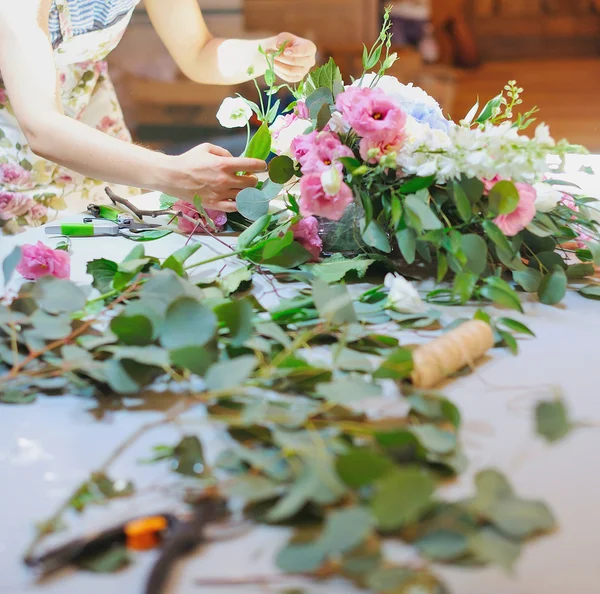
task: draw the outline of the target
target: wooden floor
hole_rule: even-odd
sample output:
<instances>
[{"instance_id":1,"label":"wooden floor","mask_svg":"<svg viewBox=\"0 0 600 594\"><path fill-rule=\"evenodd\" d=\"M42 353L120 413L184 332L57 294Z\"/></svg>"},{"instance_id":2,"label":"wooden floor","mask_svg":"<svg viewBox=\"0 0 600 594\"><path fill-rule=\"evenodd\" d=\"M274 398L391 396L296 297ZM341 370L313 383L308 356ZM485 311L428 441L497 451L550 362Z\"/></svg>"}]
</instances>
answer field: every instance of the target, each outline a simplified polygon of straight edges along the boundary
<instances>
[{"instance_id":1,"label":"wooden floor","mask_svg":"<svg viewBox=\"0 0 600 594\"><path fill-rule=\"evenodd\" d=\"M482 104L497 94L509 80L514 79L525 91L523 95L523 112L536 105L541 109L538 118L550 125L553 136L557 139L566 138L572 143L585 145L591 152L600 153L600 57L589 59L504 62L488 63L475 70L461 71L457 74L454 103L451 113L453 119L457 120L465 116L479 96Z\"/></svg>"}]
</instances>

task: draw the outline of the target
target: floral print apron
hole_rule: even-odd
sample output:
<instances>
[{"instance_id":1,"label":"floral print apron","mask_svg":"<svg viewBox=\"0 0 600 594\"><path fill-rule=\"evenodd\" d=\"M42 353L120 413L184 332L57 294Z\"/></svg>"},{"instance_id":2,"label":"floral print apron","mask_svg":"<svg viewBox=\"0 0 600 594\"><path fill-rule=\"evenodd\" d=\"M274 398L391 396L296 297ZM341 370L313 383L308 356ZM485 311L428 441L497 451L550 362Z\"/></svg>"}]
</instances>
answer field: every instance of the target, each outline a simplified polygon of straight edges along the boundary
<instances>
[{"instance_id":1,"label":"floral print apron","mask_svg":"<svg viewBox=\"0 0 600 594\"><path fill-rule=\"evenodd\" d=\"M16 119L1 78L0 79L0 233L11 234L20 232L29 226L38 226L45 223L59 211L67 209L72 212L83 212L89 203L105 202L105 183L85 177L33 154L29 147ZM132 0L132 7L126 15L111 26L81 34L74 34L68 0L55 0L62 40L54 54L60 85L63 108L65 114L114 137L127 141L131 140L114 88L107 71L106 56L119 44L139 0ZM127 195L140 194L138 189L112 186L115 191Z\"/></svg>"}]
</instances>

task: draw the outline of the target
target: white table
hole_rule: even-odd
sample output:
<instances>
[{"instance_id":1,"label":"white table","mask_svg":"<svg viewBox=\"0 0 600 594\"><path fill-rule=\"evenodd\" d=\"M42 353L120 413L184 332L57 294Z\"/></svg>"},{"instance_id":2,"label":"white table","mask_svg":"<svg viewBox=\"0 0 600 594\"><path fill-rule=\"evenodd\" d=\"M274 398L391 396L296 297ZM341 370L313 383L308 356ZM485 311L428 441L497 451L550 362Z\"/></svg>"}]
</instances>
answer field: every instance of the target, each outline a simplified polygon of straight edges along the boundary
<instances>
[{"instance_id":1,"label":"white table","mask_svg":"<svg viewBox=\"0 0 600 594\"><path fill-rule=\"evenodd\" d=\"M580 429L555 446L548 446L534 435L532 411L539 400L552 398L552 386L562 387L573 418L600 424L597 372L600 319L598 304L571 293L560 307L552 308L531 302L523 319L537 333L537 339L523 341L519 358L500 351L475 374L456 381L443 391L459 405L464 419L462 438L470 463L469 471L447 494L459 497L471 491L473 474L485 467L497 467L507 473L521 496L544 499L555 513L561 528L556 533L525 547L513 578L495 569L476 571L444 568L440 570L454 594L597 594L600 581L600 532L597 528L600 482L598 471L600 429ZM42 399L32 406L0 408L0 593L76 594L139 593L155 553L141 554L132 567L118 575L98 576L85 573L71 573L37 588L19 560L33 533L34 522L48 517L88 474L102 463L108 452L142 425L159 417L155 410L106 412L101 420L95 419L93 403L74 397ZM181 594L208 592L219 594L251 594L268 591L263 587L199 588L193 581L199 577L234 578L274 573L273 556L287 536L283 530L259 528L234 540L212 546L184 564L171 592ZM137 465L136 461L147 456L153 444L174 442L179 434L166 428L144 437L114 468L113 477L134 478L138 490L157 483L173 484L173 477L162 467ZM126 500L108 508L96 508L71 524L75 528L105 526L144 511L163 509L169 495L148 493L140 499ZM73 281L89 282L84 269L87 261L100 256L119 261L133 246L123 238L74 239ZM183 237L172 236L146 244L147 253L163 258L184 243ZM0 237L0 260L16 245L45 239L40 228L14 238ZM310 593L349 594L355 590L342 581L334 584L304 586ZM210 252L225 249L209 239L196 257L205 259ZM598 178L570 173L590 191L594 191ZM223 265L217 262L205 271L208 276L219 271Z\"/></svg>"}]
</instances>

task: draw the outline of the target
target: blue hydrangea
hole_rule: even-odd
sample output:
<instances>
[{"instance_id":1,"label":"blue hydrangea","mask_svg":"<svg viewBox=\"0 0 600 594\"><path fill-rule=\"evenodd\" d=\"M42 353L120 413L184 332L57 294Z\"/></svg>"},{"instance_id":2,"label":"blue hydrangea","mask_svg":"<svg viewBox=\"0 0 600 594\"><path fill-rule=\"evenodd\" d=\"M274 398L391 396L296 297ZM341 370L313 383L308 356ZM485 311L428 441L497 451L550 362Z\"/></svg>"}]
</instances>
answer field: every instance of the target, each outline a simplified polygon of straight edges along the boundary
<instances>
[{"instance_id":1,"label":"blue hydrangea","mask_svg":"<svg viewBox=\"0 0 600 594\"><path fill-rule=\"evenodd\" d=\"M437 129L447 132L448 130L448 121L444 118L440 109L436 106L419 103L412 106L408 113L420 123L429 125L430 128Z\"/></svg>"}]
</instances>

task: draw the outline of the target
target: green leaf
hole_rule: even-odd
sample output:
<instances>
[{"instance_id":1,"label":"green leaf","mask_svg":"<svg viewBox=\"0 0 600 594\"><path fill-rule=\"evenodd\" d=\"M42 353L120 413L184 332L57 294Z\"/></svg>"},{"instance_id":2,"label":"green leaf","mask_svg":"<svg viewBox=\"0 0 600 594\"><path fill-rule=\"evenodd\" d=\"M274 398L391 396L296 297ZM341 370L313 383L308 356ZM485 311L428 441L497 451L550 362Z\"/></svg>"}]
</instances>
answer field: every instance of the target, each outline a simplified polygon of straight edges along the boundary
<instances>
[{"instance_id":1,"label":"green leaf","mask_svg":"<svg viewBox=\"0 0 600 594\"><path fill-rule=\"evenodd\" d=\"M126 307L122 313L111 321L110 327L112 332L117 336L122 343L132 346L146 346L153 342L156 329L153 320L151 316L152 312L145 310L141 303L134 302Z\"/></svg>"},{"instance_id":2,"label":"green leaf","mask_svg":"<svg viewBox=\"0 0 600 594\"><path fill-rule=\"evenodd\" d=\"M469 222L473 215L473 210L469 199L460 183L456 179L452 183L453 195L454 201L458 210L459 214L463 221Z\"/></svg>"},{"instance_id":3,"label":"green leaf","mask_svg":"<svg viewBox=\"0 0 600 594\"><path fill-rule=\"evenodd\" d=\"M281 550L277 556L276 563L278 568L283 571L288 573L299 574L316 571L325 561L325 556L321 548L313 545L315 543L289 544Z\"/></svg>"},{"instance_id":4,"label":"green leaf","mask_svg":"<svg viewBox=\"0 0 600 594\"><path fill-rule=\"evenodd\" d=\"M401 194L406 195L415 194L421 190L426 189L430 187L434 184L436 177L434 176L427 177L415 177L405 182L400 186L399 191Z\"/></svg>"},{"instance_id":5,"label":"green leaf","mask_svg":"<svg viewBox=\"0 0 600 594\"><path fill-rule=\"evenodd\" d=\"M391 246L387 235L379 223L372 219L367 226L364 218L361 222L361 235L365 244L378 250L384 253L391 253Z\"/></svg>"},{"instance_id":6,"label":"green leaf","mask_svg":"<svg viewBox=\"0 0 600 594\"><path fill-rule=\"evenodd\" d=\"M220 322L229 328L231 345L235 346L241 346L252 336L254 328L253 319L253 308L250 300L246 298L222 304L214 310Z\"/></svg>"},{"instance_id":7,"label":"green leaf","mask_svg":"<svg viewBox=\"0 0 600 594\"><path fill-rule=\"evenodd\" d=\"M564 270L560 267L556 266L553 271L542 278L538 292L540 302L546 305L554 305L562 301L566 294L568 284L568 280Z\"/></svg>"},{"instance_id":8,"label":"green leaf","mask_svg":"<svg viewBox=\"0 0 600 594\"><path fill-rule=\"evenodd\" d=\"M404 588L411 582L415 576L415 572L410 569L399 567L381 567L367 575L367 585L370 591L385 594L399 594L410 593L411 589L419 594L430 594L432 590L425 590L421 587L409 588Z\"/></svg>"},{"instance_id":9,"label":"green leaf","mask_svg":"<svg viewBox=\"0 0 600 594\"><path fill-rule=\"evenodd\" d=\"M593 263L597 266L600 266L600 242L587 242L586 244L591 255Z\"/></svg>"},{"instance_id":10,"label":"green leaf","mask_svg":"<svg viewBox=\"0 0 600 594\"><path fill-rule=\"evenodd\" d=\"M331 257L322 262L315 264L307 264L302 269L309 271L316 277L330 284L344 280L348 274L355 273L359 278L363 278L369 268L374 262L374 260L364 258L360 256L355 258L348 259L338 254Z\"/></svg>"},{"instance_id":11,"label":"green leaf","mask_svg":"<svg viewBox=\"0 0 600 594\"><path fill-rule=\"evenodd\" d=\"M337 326L349 323L357 323L357 318L354 309L352 299L347 289L344 285L329 285L320 279L316 279L313 284L313 298L318 312L321 317L330 323Z\"/></svg>"},{"instance_id":12,"label":"green leaf","mask_svg":"<svg viewBox=\"0 0 600 594\"><path fill-rule=\"evenodd\" d=\"M469 271L478 276L484 273L487 267L488 250L486 242L478 235L474 234L467 234L461 236L461 249L467 257L466 267Z\"/></svg>"},{"instance_id":13,"label":"green leaf","mask_svg":"<svg viewBox=\"0 0 600 594\"><path fill-rule=\"evenodd\" d=\"M503 536L491 528L484 528L469 538L469 548L479 561L498 565L508 571L511 571L514 565L520 556L521 550L520 544Z\"/></svg>"},{"instance_id":14,"label":"green leaf","mask_svg":"<svg viewBox=\"0 0 600 594\"><path fill-rule=\"evenodd\" d=\"M489 220L485 220L482 224L483 229L488 238L504 253L510 258L514 251L511 246L507 238L495 223Z\"/></svg>"},{"instance_id":15,"label":"green leaf","mask_svg":"<svg viewBox=\"0 0 600 594\"><path fill-rule=\"evenodd\" d=\"M527 293L533 293L538 291L542 280L542 275L540 271L532 268L528 268L522 271L513 271L513 280L524 289Z\"/></svg>"},{"instance_id":16,"label":"green leaf","mask_svg":"<svg viewBox=\"0 0 600 594\"><path fill-rule=\"evenodd\" d=\"M317 115L316 122L316 129L321 132L328 124L331 119L331 106L325 102L321 107Z\"/></svg>"},{"instance_id":17,"label":"green leaf","mask_svg":"<svg viewBox=\"0 0 600 594\"><path fill-rule=\"evenodd\" d=\"M346 376L327 383L321 384L317 386L317 394L329 402L342 405L346 405L367 399L381 396L381 387L376 384L370 383L358 377Z\"/></svg>"},{"instance_id":18,"label":"green leaf","mask_svg":"<svg viewBox=\"0 0 600 594\"><path fill-rule=\"evenodd\" d=\"M183 438L181 442L174 448L172 457L176 463L171 467L174 471L184 476L197 477L202 476L205 471L203 448L199 439L195 436L189 436Z\"/></svg>"},{"instance_id":19,"label":"green leaf","mask_svg":"<svg viewBox=\"0 0 600 594\"><path fill-rule=\"evenodd\" d=\"M362 162L357 159L353 157L342 157L337 160L343 164L345 168L348 173L353 174L358 168L362 167Z\"/></svg>"},{"instance_id":20,"label":"green leaf","mask_svg":"<svg viewBox=\"0 0 600 594\"><path fill-rule=\"evenodd\" d=\"M114 391L119 394L137 394L140 390L140 385L129 375L124 366L124 362L116 359L109 359L104 365L104 369L108 385Z\"/></svg>"},{"instance_id":21,"label":"green leaf","mask_svg":"<svg viewBox=\"0 0 600 594\"><path fill-rule=\"evenodd\" d=\"M240 235L237 243L238 249L243 250L247 249L269 226L272 219L271 215L265 215L257 220Z\"/></svg>"},{"instance_id":22,"label":"green leaf","mask_svg":"<svg viewBox=\"0 0 600 594\"><path fill-rule=\"evenodd\" d=\"M500 325L502 325L517 333L524 334L535 338L534 332L524 324L516 320L509 318L501 318L496 322Z\"/></svg>"},{"instance_id":23,"label":"green leaf","mask_svg":"<svg viewBox=\"0 0 600 594\"><path fill-rule=\"evenodd\" d=\"M519 351L518 343L514 337L509 332L499 329L497 331L499 335L502 340L502 345L507 347L513 355L517 355Z\"/></svg>"},{"instance_id":24,"label":"green leaf","mask_svg":"<svg viewBox=\"0 0 600 594\"><path fill-rule=\"evenodd\" d=\"M548 507L542 502L523 500L513 497L498 502L490 512L489 518L493 523L503 534L519 540L552 530L555 526L555 520Z\"/></svg>"},{"instance_id":25,"label":"green leaf","mask_svg":"<svg viewBox=\"0 0 600 594\"><path fill-rule=\"evenodd\" d=\"M480 289L480 295L498 305L513 309L522 313L523 311L520 299L517 293L504 281L496 277L489 277L484 281L488 284Z\"/></svg>"},{"instance_id":26,"label":"green leaf","mask_svg":"<svg viewBox=\"0 0 600 594\"><path fill-rule=\"evenodd\" d=\"M327 88L333 93L335 93L336 87L339 83L343 83L343 79L339 68L336 64L332 57L328 62L322 66L316 68L308 75L307 82L307 86L314 90L321 88Z\"/></svg>"},{"instance_id":27,"label":"green leaf","mask_svg":"<svg viewBox=\"0 0 600 594\"><path fill-rule=\"evenodd\" d=\"M434 561L449 562L463 557L468 551L469 546L468 539L464 534L443 529L430 532L416 543L417 548L426 557Z\"/></svg>"},{"instance_id":28,"label":"green leaf","mask_svg":"<svg viewBox=\"0 0 600 594\"><path fill-rule=\"evenodd\" d=\"M32 295L37 301L40 308L51 314L71 313L79 311L83 309L86 303L86 298L82 290L69 280L59 279L52 277L43 277L36 282L33 288Z\"/></svg>"},{"instance_id":29,"label":"green leaf","mask_svg":"<svg viewBox=\"0 0 600 594\"><path fill-rule=\"evenodd\" d=\"M250 141L244 155L247 158L252 158L262 160L266 160L271 151L271 144L272 140L269 128L267 124L263 123Z\"/></svg>"},{"instance_id":30,"label":"green leaf","mask_svg":"<svg viewBox=\"0 0 600 594\"><path fill-rule=\"evenodd\" d=\"M566 272L568 280L576 280L583 279L587 277L592 277L595 273L595 269L593 265L589 264L573 264L568 267Z\"/></svg>"},{"instance_id":31,"label":"green leaf","mask_svg":"<svg viewBox=\"0 0 600 594\"><path fill-rule=\"evenodd\" d=\"M419 520L432 504L432 497L435 490L435 483L429 474L417 467L406 467L393 470L377 482L375 494L372 501L372 509L377 521L379 528L385 531L392 531Z\"/></svg>"},{"instance_id":32,"label":"green leaf","mask_svg":"<svg viewBox=\"0 0 600 594\"><path fill-rule=\"evenodd\" d=\"M223 292L225 297L227 297L236 292L244 285L252 281L253 273L251 267L242 267L216 281Z\"/></svg>"},{"instance_id":33,"label":"green leaf","mask_svg":"<svg viewBox=\"0 0 600 594\"><path fill-rule=\"evenodd\" d=\"M499 181L490 191L488 197L491 211L496 215L505 215L513 213L517 208L520 199L518 191L514 183L507 181Z\"/></svg>"},{"instance_id":34,"label":"green leaf","mask_svg":"<svg viewBox=\"0 0 600 594\"><path fill-rule=\"evenodd\" d=\"M108 549L92 556L87 556L78 561L77 565L80 569L94 573L101 574L106 574L115 573L125 568L132 562L127 547L122 544L115 544Z\"/></svg>"},{"instance_id":35,"label":"green leaf","mask_svg":"<svg viewBox=\"0 0 600 594\"><path fill-rule=\"evenodd\" d=\"M481 112L479 116L475 122L479 124L483 124L493 117L495 110L499 109L502 104L503 94L500 94L488 102L484 107Z\"/></svg>"},{"instance_id":36,"label":"green leaf","mask_svg":"<svg viewBox=\"0 0 600 594\"><path fill-rule=\"evenodd\" d=\"M257 359L251 355L244 355L231 360L222 361L213 365L206 374L205 379L207 388L212 391L217 391L226 390L240 386L248 380L258 365Z\"/></svg>"},{"instance_id":37,"label":"green leaf","mask_svg":"<svg viewBox=\"0 0 600 594\"><path fill-rule=\"evenodd\" d=\"M410 228L406 228L396 232L396 239L401 253L407 264L411 265L415 262L416 256L417 237L414 230Z\"/></svg>"},{"instance_id":38,"label":"green leaf","mask_svg":"<svg viewBox=\"0 0 600 594\"><path fill-rule=\"evenodd\" d=\"M195 243L183 247L175 252L165 260L162 266L163 269L172 269L178 276L183 277L186 275L184 265L188 259L194 255L203 245L199 243Z\"/></svg>"},{"instance_id":39,"label":"green leaf","mask_svg":"<svg viewBox=\"0 0 600 594\"><path fill-rule=\"evenodd\" d=\"M472 297L478 282L479 276L467 271L456 273L453 285L453 295L463 304L467 303Z\"/></svg>"},{"instance_id":40,"label":"green leaf","mask_svg":"<svg viewBox=\"0 0 600 594\"><path fill-rule=\"evenodd\" d=\"M405 209L411 221L411 226L418 231L423 230L434 230L443 228L443 225L428 205L415 194L413 194L406 197L405 202Z\"/></svg>"},{"instance_id":41,"label":"green leaf","mask_svg":"<svg viewBox=\"0 0 600 594\"><path fill-rule=\"evenodd\" d=\"M36 394L29 393L22 388L12 390L14 389L3 390L0 394L0 402L11 405L19 405L30 404L34 403L37 399Z\"/></svg>"},{"instance_id":42,"label":"green leaf","mask_svg":"<svg viewBox=\"0 0 600 594\"><path fill-rule=\"evenodd\" d=\"M307 97L306 101L306 105L309 111L311 120L316 121L319 113L324 105L331 105L334 103L332 91L329 89L324 87L320 87Z\"/></svg>"},{"instance_id":43,"label":"green leaf","mask_svg":"<svg viewBox=\"0 0 600 594\"><path fill-rule=\"evenodd\" d=\"M37 335L45 340L56 340L63 339L71 333L72 329L72 320L68 314L63 314L59 316L54 316L46 313L41 310L38 310L31 316L30 321Z\"/></svg>"},{"instance_id":44,"label":"green leaf","mask_svg":"<svg viewBox=\"0 0 600 594\"><path fill-rule=\"evenodd\" d=\"M545 438L548 442L553 443L560 441L565 437L573 430L574 426L570 419L565 405L562 400L556 400L554 401L542 402L538 403L535 414L536 420L536 428L537 434Z\"/></svg>"},{"instance_id":45,"label":"green leaf","mask_svg":"<svg viewBox=\"0 0 600 594\"><path fill-rule=\"evenodd\" d=\"M293 160L289 157L285 155L279 156L272 159L269 164L269 179L277 184L285 184L293 178L295 174L295 168Z\"/></svg>"},{"instance_id":46,"label":"green leaf","mask_svg":"<svg viewBox=\"0 0 600 594\"><path fill-rule=\"evenodd\" d=\"M92 286L98 290L102 294L109 292L113 287L113 280L117 272L119 267L116 262L103 258L90 261L88 262L86 269L87 274L90 274L93 278Z\"/></svg>"},{"instance_id":47,"label":"green leaf","mask_svg":"<svg viewBox=\"0 0 600 594\"><path fill-rule=\"evenodd\" d=\"M448 454L457 449L457 439L455 434L439 428L431 423L422 425L411 427L411 432L416 436L418 440L425 449L437 454Z\"/></svg>"},{"instance_id":48,"label":"green leaf","mask_svg":"<svg viewBox=\"0 0 600 594\"><path fill-rule=\"evenodd\" d=\"M21 259L22 254L21 247L16 246L11 252L3 261L3 266L4 286L7 287L12 278L16 268L19 263Z\"/></svg>"},{"instance_id":49,"label":"green leaf","mask_svg":"<svg viewBox=\"0 0 600 594\"><path fill-rule=\"evenodd\" d=\"M372 484L381 478L394 468L394 463L387 457L375 451L364 448L355 449L337 458L336 469L339 476L350 488L357 489Z\"/></svg>"},{"instance_id":50,"label":"green leaf","mask_svg":"<svg viewBox=\"0 0 600 594\"><path fill-rule=\"evenodd\" d=\"M162 345L169 350L179 349L192 346L203 346L214 337L217 327L217 318L211 309L188 297L182 297L173 302L167 310L164 324L160 333L160 340Z\"/></svg>"},{"instance_id":51,"label":"green leaf","mask_svg":"<svg viewBox=\"0 0 600 594\"><path fill-rule=\"evenodd\" d=\"M205 347L191 346L193 347L184 347L170 351L170 359L172 364L181 368L186 369L199 376L204 376L210 367L215 363L216 357L216 353Z\"/></svg>"},{"instance_id":52,"label":"green leaf","mask_svg":"<svg viewBox=\"0 0 600 594\"><path fill-rule=\"evenodd\" d=\"M545 268L549 271L553 270L553 268L558 267L566 271L568 266L567 264L561 255L553 251L545 251L537 253L537 258L536 263L538 259L544 268Z\"/></svg>"},{"instance_id":53,"label":"green leaf","mask_svg":"<svg viewBox=\"0 0 600 594\"><path fill-rule=\"evenodd\" d=\"M332 511L327 515L323 532L315 546L321 549L326 556L343 554L359 546L373 533L375 525L375 519L368 509L361 507L350 507Z\"/></svg>"},{"instance_id":54,"label":"green leaf","mask_svg":"<svg viewBox=\"0 0 600 594\"><path fill-rule=\"evenodd\" d=\"M252 221L256 221L268 214L269 209L270 199L258 189L254 188L245 188L239 192L236 198L236 206L241 215Z\"/></svg>"},{"instance_id":55,"label":"green leaf","mask_svg":"<svg viewBox=\"0 0 600 594\"><path fill-rule=\"evenodd\" d=\"M600 285L589 285L579 290L579 294L589 299L596 300L600 300Z\"/></svg>"},{"instance_id":56,"label":"green leaf","mask_svg":"<svg viewBox=\"0 0 600 594\"><path fill-rule=\"evenodd\" d=\"M414 369L413 356L411 350L400 348L393 351L373 375L373 379L384 379L403 380L410 377Z\"/></svg>"},{"instance_id":57,"label":"green leaf","mask_svg":"<svg viewBox=\"0 0 600 594\"><path fill-rule=\"evenodd\" d=\"M173 232L168 229L155 229L153 230L143 231L136 233L131 234L127 237L130 241L139 242L148 242L157 240L172 234Z\"/></svg>"},{"instance_id":58,"label":"green leaf","mask_svg":"<svg viewBox=\"0 0 600 594\"><path fill-rule=\"evenodd\" d=\"M161 210L171 209L178 199L170 196L166 194L162 193L159 198L159 206Z\"/></svg>"}]
</instances>

